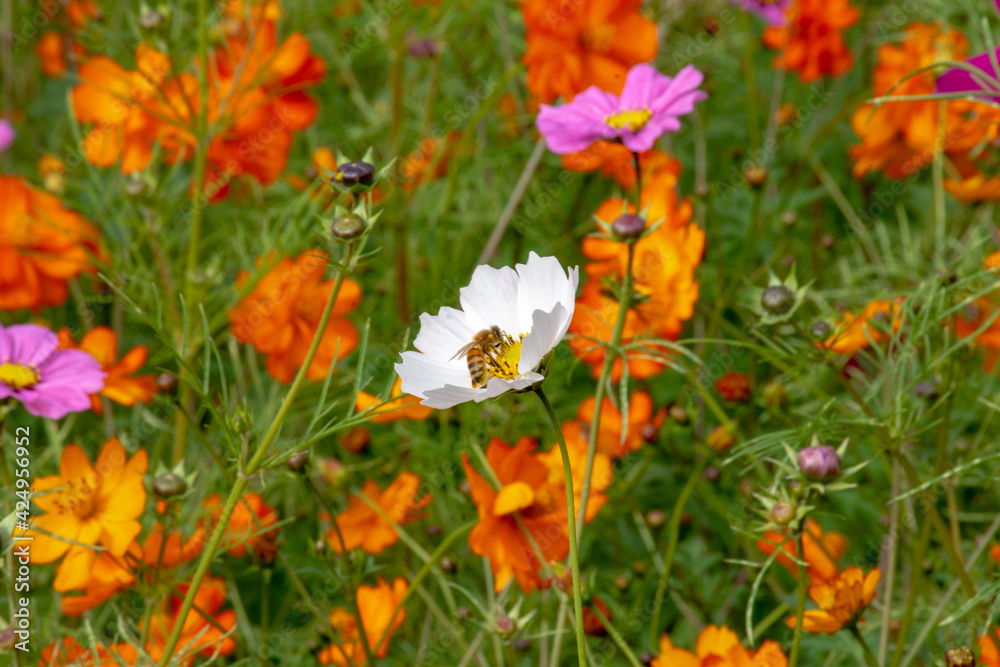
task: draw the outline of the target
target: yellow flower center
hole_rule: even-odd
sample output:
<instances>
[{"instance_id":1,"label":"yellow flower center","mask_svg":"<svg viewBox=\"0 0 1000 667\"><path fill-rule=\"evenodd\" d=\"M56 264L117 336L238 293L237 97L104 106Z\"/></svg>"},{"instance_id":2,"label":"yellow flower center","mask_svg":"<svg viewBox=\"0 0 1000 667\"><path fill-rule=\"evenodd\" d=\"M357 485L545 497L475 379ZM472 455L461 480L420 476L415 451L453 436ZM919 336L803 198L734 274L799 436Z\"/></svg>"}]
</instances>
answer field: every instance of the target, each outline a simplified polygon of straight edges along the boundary
<instances>
[{"instance_id":1,"label":"yellow flower center","mask_svg":"<svg viewBox=\"0 0 1000 667\"><path fill-rule=\"evenodd\" d=\"M69 480L67 485L60 490L56 504L62 514L73 514L82 519L86 518L93 514L94 508L93 500L97 488L96 480L92 483L82 477Z\"/></svg>"},{"instance_id":2,"label":"yellow flower center","mask_svg":"<svg viewBox=\"0 0 1000 667\"><path fill-rule=\"evenodd\" d=\"M520 375L518 368L521 354L522 342L525 334L519 334L519 340L514 341L512 337L504 333L505 342L499 347L494 349L492 353L486 355L485 360L489 377L496 377L511 380Z\"/></svg>"},{"instance_id":3,"label":"yellow flower center","mask_svg":"<svg viewBox=\"0 0 1000 667\"><path fill-rule=\"evenodd\" d=\"M637 132L645 127L653 115L647 107L640 110L621 111L605 118L606 122L610 127L620 130L626 128L633 132Z\"/></svg>"},{"instance_id":4,"label":"yellow flower center","mask_svg":"<svg viewBox=\"0 0 1000 667\"><path fill-rule=\"evenodd\" d=\"M0 381L9 387L18 390L31 387L38 383L40 379L37 369L25 365L8 362L0 364Z\"/></svg>"},{"instance_id":5,"label":"yellow flower center","mask_svg":"<svg viewBox=\"0 0 1000 667\"><path fill-rule=\"evenodd\" d=\"M609 51L613 45L616 31L614 24L606 24L602 23L584 30L580 35L579 40L586 50L598 53L605 53Z\"/></svg>"}]
</instances>

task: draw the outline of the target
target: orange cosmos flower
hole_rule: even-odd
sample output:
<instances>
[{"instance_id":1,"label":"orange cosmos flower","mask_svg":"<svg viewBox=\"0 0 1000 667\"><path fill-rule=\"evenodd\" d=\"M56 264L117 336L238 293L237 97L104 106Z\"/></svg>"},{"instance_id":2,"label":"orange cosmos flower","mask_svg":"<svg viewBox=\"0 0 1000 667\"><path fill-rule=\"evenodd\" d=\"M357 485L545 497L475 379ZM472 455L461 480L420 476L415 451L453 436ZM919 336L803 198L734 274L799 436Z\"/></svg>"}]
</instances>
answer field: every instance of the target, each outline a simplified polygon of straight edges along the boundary
<instances>
[{"instance_id":1,"label":"orange cosmos flower","mask_svg":"<svg viewBox=\"0 0 1000 667\"><path fill-rule=\"evenodd\" d=\"M420 404L421 398L407 395L401 397L401 380L397 377L390 393L391 400L377 408L382 402L380 398L362 391L358 393L355 402L356 411L360 412L372 408L370 421L374 423L386 423L402 419L423 420L428 418L434 409Z\"/></svg>"},{"instance_id":2,"label":"orange cosmos flower","mask_svg":"<svg viewBox=\"0 0 1000 667\"><path fill-rule=\"evenodd\" d=\"M620 94L628 70L634 65L652 60L657 54L657 32L655 24L640 14L641 0L580 0L576 2L562 2L558 0L528 0L521 6L526 28L527 50L523 60L527 68L527 83L529 91L543 103L549 103L561 96L567 102L593 84L613 94Z\"/></svg>"},{"instance_id":3,"label":"orange cosmos flower","mask_svg":"<svg viewBox=\"0 0 1000 667\"><path fill-rule=\"evenodd\" d=\"M50 154L44 154L39 158L38 165L38 170L46 190L54 194L60 194L64 191L65 183L64 176L66 171L64 163L58 158Z\"/></svg>"},{"instance_id":4,"label":"orange cosmos flower","mask_svg":"<svg viewBox=\"0 0 1000 667\"><path fill-rule=\"evenodd\" d=\"M842 32L857 22L861 11L849 5L849 0L795 0L786 12L786 24L780 27L772 26L765 31L763 41L768 48L783 50L774 60L774 66L797 72L802 83L810 83L825 75L836 77L849 71L854 66L854 57L844 41Z\"/></svg>"},{"instance_id":5,"label":"orange cosmos flower","mask_svg":"<svg viewBox=\"0 0 1000 667\"><path fill-rule=\"evenodd\" d=\"M78 349L88 353L95 358L107 374L104 387L100 393L91 396L92 408L97 415L103 414L103 405L100 399L101 395L122 405L133 406L138 402L149 403L157 391L154 375L129 376L142 367L148 357L145 345L136 346L121 358L117 360L117 338L111 327L99 326L86 333L78 345L74 340L66 326L59 331L59 347L63 349Z\"/></svg>"},{"instance_id":6,"label":"orange cosmos flower","mask_svg":"<svg viewBox=\"0 0 1000 667\"><path fill-rule=\"evenodd\" d=\"M42 34L35 47L35 52L40 64L42 74L47 77L54 78L61 77L68 69L66 54L66 43L62 34L56 31L48 31Z\"/></svg>"},{"instance_id":7,"label":"orange cosmos flower","mask_svg":"<svg viewBox=\"0 0 1000 667\"><path fill-rule=\"evenodd\" d=\"M829 581L836 578L839 571L837 563L846 551L848 544L846 537L838 532L824 532L819 524L808 518L802 537L804 560L808 564L807 571L811 582ZM757 546L765 555L770 556L784 542L780 553L775 560L796 575L798 566L791 558L798 558L798 545L794 539L785 542L787 535L770 529L764 535L762 539L757 541Z\"/></svg>"},{"instance_id":8,"label":"orange cosmos flower","mask_svg":"<svg viewBox=\"0 0 1000 667\"><path fill-rule=\"evenodd\" d=\"M170 569L184 562L188 562L201 553L204 543L204 529L200 524L191 536L184 542L179 531L171 531L167 536L166 545L163 544L163 527L156 522L142 546L134 541L121 559L102 551L96 559L82 594L62 596L61 605L62 613L69 616L77 616L104 603L117 593L133 585L137 574L143 565L151 571Z\"/></svg>"},{"instance_id":9,"label":"orange cosmos flower","mask_svg":"<svg viewBox=\"0 0 1000 667\"><path fill-rule=\"evenodd\" d=\"M280 526L275 525L279 520L276 511L264 502L263 498L258 493L248 492L237 503L229 519L224 546L228 547L227 553L235 557L245 557L249 549L253 556L267 563L273 562L276 555L278 537L280 532ZM223 509L219 494L213 494L203 501L203 506L210 511L213 526L220 519Z\"/></svg>"},{"instance_id":10,"label":"orange cosmos flower","mask_svg":"<svg viewBox=\"0 0 1000 667\"><path fill-rule=\"evenodd\" d=\"M157 662L162 658L167 639L178 622L182 622L182 629L174 656L187 666L198 655L206 657L230 655L235 649L236 643L232 636L237 620L234 610L221 610L226 600L226 583L221 579L206 575L195 595L193 606L182 621L179 616L183 596L187 594L189 584L177 586L179 595L171 596L162 609L151 616L149 630L149 641L145 648L150 657Z\"/></svg>"},{"instance_id":11,"label":"orange cosmos flower","mask_svg":"<svg viewBox=\"0 0 1000 667\"><path fill-rule=\"evenodd\" d=\"M583 172L600 171L601 175L608 178L613 178L622 189L628 192L633 191L636 186L636 174L633 153L621 143L608 141L597 141L586 149L580 152L563 155L561 160L564 168L571 171ZM664 168L679 177L681 169L680 163L659 149L654 149L640 154L640 168L645 180Z\"/></svg>"},{"instance_id":12,"label":"orange cosmos flower","mask_svg":"<svg viewBox=\"0 0 1000 667\"><path fill-rule=\"evenodd\" d=\"M849 356L869 347L871 343L878 344L890 337L889 328L893 334L898 332L902 323L902 315L898 301L877 300L870 302L859 316L847 311L843 313L842 319L838 322L833 335L821 343L816 343L837 354Z\"/></svg>"},{"instance_id":13,"label":"orange cosmos flower","mask_svg":"<svg viewBox=\"0 0 1000 667\"><path fill-rule=\"evenodd\" d=\"M733 631L724 626L708 625L699 635L694 653L674 647L668 635L662 635L659 654L651 663L652 667L787 667L788 661L779 644L771 640L764 641L758 650L752 651L744 648Z\"/></svg>"},{"instance_id":14,"label":"orange cosmos flower","mask_svg":"<svg viewBox=\"0 0 1000 667\"><path fill-rule=\"evenodd\" d=\"M885 103L876 110L871 104L861 105L852 116L852 127L863 142L851 148L851 155L855 161L854 174L859 177L873 171L881 171L890 178L899 179L913 176L932 162L939 139L939 114L941 103L936 100ZM935 72L931 68L910 77L914 71L944 60L963 60L966 54L967 43L963 35L956 30L945 32L936 24L911 23L905 30L906 38L899 44L885 44L878 49L878 63L873 74L872 97L928 95L935 92ZM959 100L945 102L943 149L950 158L958 161L957 168L967 180L979 172L965 157L982 142L998 137L999 112L988 105ZM958 196L973 198L977 190L986 185L974 180L967 183L949 181L949 188Z\"/></svg>"},{"instance_id":15,"label":"orange cosmos flower","mask_svg":"<svg viewBox=\"0 0 1000 667\"><path fill-rule=\"evenodd\" d=\"M391 586L380 576L375 587L361 586L357 589L356 602L364 628L365 640L376 657L383 658L387 654L392 634L401 626L405 619L405 608L400 607L408 589L407 581L396 577ZM339 607L331 610L329 620L339 643L324 648L319 655L319 662L324 665L332 664L341 667L352 665L363 667L367 665L366 656L359 628L353 613L345 608ZM379 643L384 633L385 639Z\"/></svg>"},{"instance_id":16,"label":"orange cosmos flower","mask_svg":"<svg viewBox=\"0 0 1000 667\"><path fill-rule=\"evenodd\" d=\"M802 629L814 634L833 634L845 627L851 627L857 623L865 609L875 597L877 585L880 579L880 570L876 568L866 575L858 567L849 567L840 573L835 579L828 581L815 581L810 584L809 596L821 608L817 610L806 610L802 620ZM797 626L797 618L792 616L786 619L786 624L793 629Z\"/></svg>"},{"instance_id":17,"label":"orange cosmos flower","mask_svg":"<svg viewBox=\"0 0 1000 667\"><path fill-rule=\"evenodd\" d=\"M1000 319L997 315L997 304L986 298L979 298L974 303L967 306L955 317L955 332L958 338L969 338L985 326L985 328L974 339L975 344L983 349L985 358L984 366L987 372L992 372L1000 358Z\"/></svg>"},{"instance_id":18,"label":"orange cosmos flower","mask_svg":"<svg viewBox=\"0 0 1000 667\"><path fill-rule=\"evenodd\" d=\"M142 528L137 518L143 513L146 496L143 480L148 461L146 452L142 449L130 458L117 438L112 438L104 444L95 466L91 465L84 451L75 444L68 445L61 454L59 474L40 478L35 481L33 503L46 514L34 517L33 528L26 533L34 538L31 550L31 561L37 563L50 563L62 558L53 585L54 590L61 592L85 587L97 556L97 551L87 547L98 545L104 547L109 555L121 558Z\"/></svg>"},{"instance_id":19,"label":"orange cosmos flower","mask_svg":"<svg viewBox=\"0 0 1000 667\"><path fill-rule=\"evenodd\" d=\"M420 478L411 472L402 472L383 492L374 480L367 480L362 488L362 493L381 508L390 519L391 523L361 498L354 495L349 497L349 508L338 514L335 520L347 550L360 547L369 554L378 554L399 540L395 527L418 520L424 516L418 512L432 501L432 494L427 494L417 500L420 484ZM336 529L331 528L324 536L336 554L342 553L343 549ZM320 518L329 522L329 514L321 514Z\"/></svg>"},{"instance_id":20,"label":"orange cosmos flower","mask_svg":"<svg viewBox=\"0 0 1000 667\"><path fill-rule=\"evenodd\" d=\"M280 382L289 383L304 362L335 282L334 280L322 281L329 258L321 251L305 251L296 259L285 258L276 263L257 283L251 293L228 313L233 332L239 342L254 345L257 351L267 355L267 372ZM306 375L311 380L324 380L333 362L355 350L359 339L358 331L350 321L341 316L353 310L361 300L360 286L347 278L343 283L333 310L333 314L322 337L319 349ZM246 285L250 272L240 271L236 286ZM261 266L263 259L258 257L257 266Z\"/></svg>"},{"instance_id":21,"label":"orange cosmos flower","mask_svg":"<svg viewBox=\"0 0 1000 667\"><path fill-rule=\"evenodd\" d=\"M1000 629L994 629L990 634L980 637L978 641L978 646L981 651L979 655L979 660L983 667L1000 667L1000 643L997 642L1000 640Z\"/></svg>"},{"instance_id":22,"label":"orange cosmos flower","mask_svg":"<svg viewBox=\"0 0 1000 667\"><path fill-rule=\"evenodd\" d=\"M111 667L118 664L113 653L104 645L99 643L96 645L97 653L97 660L95 664L93 652L89 646L83 646L71 637L66 637L60 642L54 642L42 650L39 663L42 667Z\"/></svg>"},{"instance_id":23,"label":"orange cosmos flower","mask_svg":"<svg viewBox=\"0 0 1000 667\"><path fill-rule=\"evenodd\" d=\"M959 181L951 179L947 179L944 184L947 191L960 202L971 203L1000 200L1000 177L995 176L988 178L980 172L974 171Z\"/></svg>"},{"instance_id":24,"label":"orange cosmos flower","mask_svg":"<svg viewBox=\"0 0 1000 667\"><path fill-rule=\"evenodd\" d=\"M640 201L643 208L648 208L648 224L662 221L657 229L636 243L633 267L634 290L638 295L637 301L626 316L622 342L636 341L643 338L678 339L684 322L691 318L699 293L694 274L703 254L705 234L696 223L691 223L692 207L688 200L679 201L675 187L679 176L672 167L660 170L644 184ZM582 290L569 331L577 336L568 341L573 352L591 367L595 377L599 377L605 351L597 341L610 341L619 310L617 301L605 285L605 280L620 284L627 266L628 246L603 236L588 236L583 242L583 253L593 261L585 265L584 270L589 277ZM633 350L629 355L629 373L640 379L652 376L662 370L663 364L647 357L652 353L662 356L669 354L662 346L650 345L648 350ZM620 215L625 204L622 199L612 198L600 205L595 215L602 220L611 222ZM613 377L616 381L621 377L622 363L619 357L613 364ZM634 206L630 203L625 208L631 213L635 212Z\"/></svg>"},{"instance_id":25,"label":"orange cosmos flower","mask_svg":"<svg viewBox=\"0 0 1000 667\"><path fill-rule=\"evenodd\" d=\"M208 156L211 166L204 192L213 200L224 196L232 179L243 174L249 175L262 185L272 184L284 170L294 134L312 124L318 113L318 103L306 91L320 83L326 75L326 62L312 52L309 40L298 31L279 44L276 21L269 18L255 25L252 33L233 36L215 50L212 70L217 80L210 86L209 115L211 120L226 127L226 131L217 133L209 147ZM263 14L269 16L277 9L277 3L264 3Z\"/></svg>"},{"instance_id":26,"label":"orange cosmos flower","mask_svg":"<svg viewBox=\"0 0 1000 667\"><path fill-rule=\"evenodd\" d=\"M597 445L599 450L613 458L620 458L631 452L639 450L643 446L642 429L648 425L659 427L666 417L666 409L662 408L654 414L652 399L648 393L636 390L630 397L625 438L622 442L622 414L609 398L603 398L601 416ZM578 419L588 428L593 421L594 415L595 401L593 397L588 397L582 402L577 414Z\"/></svg>"},{"instance_id":27,"label":"orange cosmos flower","mask_svg":"<svg viewBox=\"0 0 1000 667\"><path fill-rule=\"evenodd\" d=\"M445 137L426 137L421 142L419 148L410 153L402 160L399 171L400 175L404 180L403 187L405 192L413 192L417 187L441 178L447 174L449 163L455 152L461 133L457 132L451 132Z\"/></svg>"},{"instance_id":28,"label":"orange cosmos flower","mask_svg":"<svg viewBox=\"0 0 1000 667\"><path fill-rule=\"evenodd\" d=\"M30 187L21 178L0 175L0 201L4 202L0 210L0 311L27 308L36 311L42 307L62 305L68 296L67 280L91 268L91 257L97 254L98 232L90 223L77 213L65 209L60 201L53 196Z\"/></svg>"},{"instance_id":29,"label":"orange cosmos flower","mask_svg":"<svg viewBox=\"0 0 1000 667\"><path fill-rule=\"evenodd\" d=\"M575 420L562 424L562 429L570 459L575 499L574 506L578 509L582 501L582 491L586 470L586 463L589 443L586 437L584 424ZM610 485L613 475L612 463L610 457L602 451L596 451L591 476L591 484L584 521L589 522L607 502L607 498L603 491ZM552 489L562 489L565 494L563 463L558 444L554 444L548 451L538 454L537 458L546 464L549 470L548 483Z\"/></svg>"},{"instance_id":30,"label":"orange cosmos flower","mask_svg":"<svg viewBox=\"0 0 1000 667\"><path fill-rule=\"evenodd\" d=\"M501 485L498 491L472 467L467 456L463 452L463 463L480 520L470 533L469 541L472 551L489 559L494 576L496 590L500 591L513 577L526 593L544 585L539 570L543 565L513 516L518 511L522 522L535 541L547 562L559 561L567 556L569 545L566 529L567 512L564 486L552 486L549 480L549 468L541 456L533 454L538 444L529 438L522 438L514 448L496 438L492 438L486 452L486 459Z\"/></svg>"}]
</instances>

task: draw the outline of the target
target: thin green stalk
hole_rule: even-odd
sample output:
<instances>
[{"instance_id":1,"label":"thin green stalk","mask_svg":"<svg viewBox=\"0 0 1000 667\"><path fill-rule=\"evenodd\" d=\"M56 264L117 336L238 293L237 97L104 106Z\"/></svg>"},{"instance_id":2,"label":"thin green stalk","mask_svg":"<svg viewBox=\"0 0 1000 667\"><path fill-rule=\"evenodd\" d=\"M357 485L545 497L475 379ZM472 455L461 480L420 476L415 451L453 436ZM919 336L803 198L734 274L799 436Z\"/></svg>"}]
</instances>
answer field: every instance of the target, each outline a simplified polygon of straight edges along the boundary
<instances>
[{"instance_id":1,"label":"thin green stalk","mask_svg":"<svg viewBox=\"0 0 1000 667\"><path fill-rule=\"evenodd\" d=\"M4 488L4 514L9 515L13 510L10 498L14 491L14 487L8 466L6 454L6 447L3 442L4 427L10 406L0 405L0 471ZM8 551L6 564L7 572L5 577L7 581L10 618L12 623L16 610L16 595L14 577L15 568L14 563L14 550L12 546ZM12 650L14 667L20 667L20 651Z\"/></svg>"},{"instance_id":2,"label":"thin green stalk","mask_svg":"<svg viewBox=\"0 0 1000 667\"><path fill-rule=\"evenodd\" d=\"M913 553L910 566L911 574L906 604L902 621L896 641L896 648L891 663L891 667L898 667L901 663L909 638L909 632L912 625L916 604L920 591L921 582L924 570L923 563L930 532L930 521L925 517L922 523L916 549Z\"/></svg>"},{"instance_id":3,"label":"thin green stalk","mask_svg":"<svg viewBox=\"0 0 1000 667\"><path fill-rule=\"evenodd\" d=\"M194 282L193 277L198 268L200 244L205 204L204 197L204 188L209 140L208 133L208 77L209 73L208 50L208 0L197 0L198 38L198 59L201 65L198 71L200 94L200 106L195 133L196 147L194 170L194 182L184 280L185 308L196 310L197 299L194 291ZM172 452L172 459L175 464L185 456L187 437L187 427L181 415L175 417L175 431ZM180 395L180 410L192 400L192 392L185 386Z\"/></svg>"},{"instance_id":4,"label":"thin green stalk","mask_svg":"<svg viewBox=\"0 0 1000 667\"><path fill-rule=\"evenodd\" d=\"M633 288L633 266L635 250L634 243L629 243L626 270L619 299L619 309L614 329L609 344L606 349L600 376L595 392L595 402L594 413L589 429L587 455L581 491L581 500L576 521L578 528L577 539L581 541L585 519L586 509L591 489L591 481L599 431L605 390L610 377L615 357L614 351L620 345L628 310L630 306ZM624 413L621 418L627 422L628 416ZM623 356L622 363L628 363ZM638 157L635 164L638 170Z\"/></svg>"},{"instance_id":5,"label":"thin green stalk","mask_svg":"<svg viewBox=\"0 0 1000 667\"><path fill-rule=\"evenodd\" d=\"M947 101L941 100L938 107L938 124L934 156L932 166L933 185L934 227L934 257L936 266L940 267L944 265L944 255L946 248L946 217L944 183L944 155L943 151L946 129L944 120L947 114Z\"/></svg>"},{"instance_id":6,"label":"thin green stalk","mask_svg":"<svg viewBox=\"0 0 1000 667\"><path fill-rule=\"evenodd\" d=\"M667 549L664 559L664 566L660 574L655 595L650 628L650 646L657 646L660 613L668 585L670 574L678 543L681 517L685 505L708 463L709 458L707 456L695 466L673 507L668 528L669 532Z\"/></svg>"},{"instance_id":7,"label":"thin green stalk","mask_svg":"<svg viewBox=\"0 0 1000 667\"><path fill-rule=\"evenodd\" d=\"M593 612L597 615L615 644L624 654L629 663L634 667L642 667L642 664L628 645L624 638L607 617L606 617L595 603L591 608Z\"/></svg>"},{"instance_id":8,"label":"thin green stalk","mask_svg":"<svg viewBox=\"0 0 1000 667\"><path fill-rule=\"evenodd\" d=\"M797 667L803 630L802 626L806 603L809 582L808 569L798 561L797 568L798 579L797 592L796 623L794 631L793 642L789 656L789 667ZM797 540L798 552L799 555L804 554L803 540L801 534Z\"/></svg>"},{"instance_id":9,"label":"thin green stalk","mask_svg":"<svg viewBox=\"0 0 1000 667\"><path fill-rule=\"evenodd\" d=\"M178 613L177 618L186 618L196 595L226 531L229 521L237 503L249 484L249 480L258 470L280 430L305 379L308 369L315 357L333 311L338 296L351 264L354 247L352 243L345 246L341 266L312 342L304 360L278 411L260 445L245 468L241 470L227 499L220 517L198 564ZM167 667L179 640L183 624L177 623L173 627L165 645L158 667Z\"/></svg>"},{"instance_id":10,"label":"thin green stalk","mask_svg":"<svg viewBox=\"0 0 1000 667\"><path fill-rule=\"evenodd\" d=\"M861 647L864 653L866 663L871 667L880 667L876 657L855 624L850 627L851 633Z\"/></svg>"},{"instance_id":11,"label":"thin green stalk","mask_svg":"<svg viewBox=\"0 0 1000 667\"><path fill-rule=\"evenodd\" d=\"M562 459L567 501L567 511L568 533L573 581L572 585L574 604L575 630L580 667L587 667L586 648L583 623L581 574L577 539L572 470L567 447L558 418L541 385L535 387L535 392L543 405L550 419L552 426L556 433Z\"/></svg>"},{"instance_id":12,"label":"thin green stalk","mask_svg":"<svg viewBox=\"0 0 1000 667\"><path fill-rule=\"evenodd\" d=\"M760 136L757 86L755 73L756 69L754 63L754 40L748 13L740 11L741 29L743 33L743 66L747 87L747 107L749 146L752 151L760 147Z\"/></svg>"},{"instance_id":13,"label":"thin green stalk","mask_svg":"<svg viewBox=\"0 0 1000 667\"><path fill-rule=\"evenodd\" d=\"M897 546L900 535L899 521L900 503L896 502L890 508L889 535L889 552L886 560L887 576L884 580L883 595L883 612L879 638L878 663L883 665L887 656L890 624L892 611L892 603L895 584L897 553ZM893 463L891 478L891 489L892 497L897 497L900 492L900 478L898 461Z\"/></svg>"}]
</instances>

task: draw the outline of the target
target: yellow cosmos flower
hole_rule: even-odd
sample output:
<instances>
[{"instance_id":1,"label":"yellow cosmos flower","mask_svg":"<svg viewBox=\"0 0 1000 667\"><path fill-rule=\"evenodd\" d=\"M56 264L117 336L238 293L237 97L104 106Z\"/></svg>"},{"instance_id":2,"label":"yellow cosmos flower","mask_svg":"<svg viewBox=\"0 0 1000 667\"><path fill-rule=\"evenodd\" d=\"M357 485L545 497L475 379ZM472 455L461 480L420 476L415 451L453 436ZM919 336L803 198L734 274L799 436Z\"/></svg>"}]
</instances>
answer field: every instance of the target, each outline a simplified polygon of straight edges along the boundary
<instances>
[{"instance_id":1,"label":"yellow cosmos flower","mask_svg":"<svg viewBox=\"0 0 1000 667\"><path fill-rule=\"evenodd\" d=\"M857 623L862 613L875 597L877 585L880 579L880 570L876 568L866 575L858 567L850 567L841 572L834 580L817 582L810 586L809 593L811 599L821 608L817 610L805 610L802 622L803 629L814 634L833 634L845 627L850 627ZM785 620L790 629L796 627L796 616L791 616Z\"/></svg>"},{"instance_id":2,"label":"yellow cosmos flower","mask_svg":"<svg viewBox=\"0 0 1000 667\"><path fill-rule=\"evenodd\" d=\"M107 440L93 467L82 449L73 443L62 451L58 474L36 479L33 502L46 514L35 517L32 529L24 534L33 537L30 549L32 563L50 563L62 558L52 587L60 592L86 587L99 550L91 547L100 546L113 556L122 557L141 529L138 518L143 512L146 496L142 479L148 464L147 453L141 450L130 458L117 438Z\"/></svg>"}]
</instances>

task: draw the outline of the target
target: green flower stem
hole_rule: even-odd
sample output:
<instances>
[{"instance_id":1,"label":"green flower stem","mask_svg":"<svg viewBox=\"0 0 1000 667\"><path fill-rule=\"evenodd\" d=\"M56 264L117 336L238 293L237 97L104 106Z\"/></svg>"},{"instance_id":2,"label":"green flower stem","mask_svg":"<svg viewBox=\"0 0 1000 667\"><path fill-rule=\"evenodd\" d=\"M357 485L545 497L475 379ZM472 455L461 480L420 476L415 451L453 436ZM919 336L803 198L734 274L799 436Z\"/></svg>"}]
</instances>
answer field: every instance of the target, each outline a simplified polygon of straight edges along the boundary
<instances>
[{"instance_id":1,"label":"green flower stem","mask_svg":"<svg viewBox=\"0 0 1000 667\"><path fill-rule=\"evenodd\" d=\"M290 411L293 403L304 382L308 369L315 357L346 276L351 267L354 244L345 245L342 263L309 350L270 427L251 459L240 472L226 501L221 515L192 577L188 591L181 605L177 618L184 619L190 610L197 592L220 545L235 507L249 484L249 480L259 469ZM167 667L179 640L183 623L176 623L172 629L157 667ZM206 0L199 0L200 5Z\"/></svg>"},{"instance_id":2,"label":"green flower stem","mask_svg":"<svg viewBox=\"0 0 1000 667\"><path fill-rule=\"evenodd\" d=\"M204 204L201 200L203 196L209 139L208 134L208 16L208 0L197 0L198 31L198 58L202 66L199 68L200 106L195 133L196 137L196 149L194 169L194 185L192 193L192 204L184 280L185 308L196 310L197 299L194 290L194 282L192 278L198 267ZM184 408L192 399L192 392L186 386L181 393L178 414L175 415L175 428L172 452L172 459L175 464L185 456L187 437L187 426L182 413Z\"/></svg>"},{"instance_id":3,"label":"green flower stem","mask_svg":"<svg viewBox=\"0 0 1000 667\"><path fill-rule=\"evenodd\" d=\"M757 86L755 73L754 54L754 46L755 42L748 12L740 12L740 27L743 34L743 62L744 74L746 78L749 146L753 151L760 147L760 136Z\"/></svg>"},{"instance_id":4,"label":"green flower stem","mask_svg":"<svg viewBox=\"0 0 1000 667\"><path fill-rule=\"evenodd\" d=\"M632 667L642 667L642 663L638 659L618 630L613 626L611 622L602 612L596 604L591 607L593 612L597 615L615 644L624 654L626 658Z\"/></svg>"},{"instance_id":5,"label":"green flower stem","mask_svg":"<svg viewBox=\"0 0 1000 667\"><path fill-rule=\"evenodd\" d=\"M535 388L536 394L545 408L557 437L563 465L567 502L568 535L570 551L572 575L572 585L574 605L575 629L580 667L587 667L586 646L584 634L582 606L582 586L574 505L573 477L569 455L559 421L552 406L540 385Z\"/></svg>"},{"instance_id":6,"label":"green flower stem","mask_svg":"<svg viewBox=\"0 0 1000 667\"><path fill-rule=\"evenodd\" d=\"M850 630L851 633L861 647L864 653L865 661L869 667L879 667L879 664L875 656L855 624L851 625Z\"/></svg>"},{"instance_id":7,"label":"green flower stem","mask_svg":"<svg viewBox=\"0 0 1000 667\"><path fill-rule=\"evenodd\" d=\"M13 504L11 500L14 496L15 490L8 466L6 454L6 447L3 442L4 428L7 415L12 408L8 405L0 405L0 471L5 492L4 505L4 514L9 516L13 511ZM13 574L15 571L13 541L9 549L4 545L0 544L7 552L6 577L8 588L9 611L11 622L13 622L17 599ZM14 667L19 667L21 663L18 650L12 650Z\"/></svg>"},{"instance_id":8,"label":"green flower stem","mask_svg":"<svg viewBox=\"0 0 1000 667\"><path fill-rule=\"evenodd\" d=\"M657 637L659 630L659 618L669 581L670 574L678 543L681 517L685 505L708 463L710 457L706 456L693 469L674 505L668 527L668 544L654 599L654 603L650 628L650 647L657 647Z\"/></svg>"},{"instance_id":9,"label":"green flower stem","mask_svg":"<svg viewBox=\"0 0 1000 667\"><path fill-rule=\"evenodd\" d=\"M796 625L794 631L793 642L789 656L789 667L797 667L803 630L802 626L806 603L809 584L808 569L798 561L797 567L798 579L797 594ZM804 552L802 536L800 535L797 541L798 553L801 557Z\"/></svg>"},{"instance_id":10,"label":"green flower stem","mask_svg":"<svg viewBox=\"0 0 1000 667\"><path fill-rule=\"evenodd\" d=\"M634 243L629 243L627 265L619 301L619 310L611 338L605 352L600 378L596 388L594 414L589 427L587 456L581 492L581 501L576 520L578 530L576 534L577 540L581 540L585 519L586 508L589 499L594 460L596 455L597 441L599 435L603 401L606 387L609 381L616 351L621 342L624 327L628 310L630 306L633 288ZM627 422L628 415L623 414L621 418ZM555 426L561 438L561 427ZM627 359L622 355L622 364L627 363ZM638 170L638 158L636 164Z\"/></svg>"}]
</instances>

